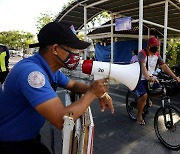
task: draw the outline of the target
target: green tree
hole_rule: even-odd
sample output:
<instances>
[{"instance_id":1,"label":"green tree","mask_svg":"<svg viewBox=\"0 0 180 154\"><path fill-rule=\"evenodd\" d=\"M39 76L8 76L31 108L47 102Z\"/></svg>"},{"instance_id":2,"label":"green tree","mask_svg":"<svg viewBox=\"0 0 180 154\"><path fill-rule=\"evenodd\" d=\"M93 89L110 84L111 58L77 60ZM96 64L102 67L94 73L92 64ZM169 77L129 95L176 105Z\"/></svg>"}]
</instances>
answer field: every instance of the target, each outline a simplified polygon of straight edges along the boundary
<instances>
[{"instance_id":1,"label":"green tree","mask_svg":"<svg viewBox=\"0 0 180 154\"><path fill-rule=\"evenodd\" d=\"M170 67L172 67L176 65L179 65L180 63L180 42L177 42L176 39L170 39L172 40L168 42L167 53L166 52L167 63L168 63Z\"/></svg>"},{"instance_id":2,"label":"green tree","mask_svg":"<svg viewBox=\"0 0 180 154\"><path fill-rule=\"evenodd\" d=\"M54 21L56 18L58 14L54 14L50 12L44 12L46 13L41 13L39 17L38 18L36 25L37 29L37 34L40 30L40 29L50 22ZM72 3L76 0L70 0L66 3L64 3L63 7L62 5L62 10L66 8Z\"/></svg>"},{"instance_id":3,"label":"green tree","mask_svg":"<svg viewBox=\"0 0 180 154\"><path fill-rule=\"evenodd\" d=\"M98 15L94 17L91 21L87 23L87 27L90 28L91 28L97 25L97 26L101 25L106 22L110 20L110 14L109 14L105 11L102 12ZM63 5L62 10L66 9L66 8L74 2L77 0L70 0L65 4Z\"/></svg>"},{"instance_id":4,"label":"green tree","mask_svg":"<svg viewBox=\"0 0 180 154\"><path fill-rule=\"evenodd\" d=\"M105 11L103 12L102 12L91 20L90 22L94 27L96 24L100 25L110 20L110 14L109 14Z\"/></svg>"},{"instance_id":5,"label":"green tree","mask_svg":"<svg viewBox=\"0 0 180 154\"><path fill-rule=\"evenodd\" d=\"M62 10L66 9L66 8L74 2L77 0L69 0L66 4L64 3L63 7L62 5Z\"/></svg>"},{"instance_id":6,"label":"green tree","mask_svg":"<svg viewBox=\"0 0 180 154\"><path fill-rule=\"evenodd\" d=\"M37 34L39 32L41 28L50 22L54 21L56 15L55 15L51 13L47 12L45 13L41 13L39 17L38 18L36 25L37 29Z\"/></svg>"},{"instance_id":7,"label":"green tree","mask_svg":"<svg viewBox=\"0 0 180 154\"><path fill-rule=\"evenodd\" d=\"M14 49L18 50L28 48L29 44L33 43L34 41L34 35L28 32L18 31L3 31L5 32L1 32L0 35L0 43L2 44L6 44L4 45L8 46L9 49Z\"/></svg>"},{"instance_id":8,"label":"green tree","mask_svg":"<svg viewBox=\"0 0 180 154\"><path fill-rule=\"evenodd\" d=\"M180 43L178 43L176 49L177 54L177 58L176 65L180 65Z\"/></svg>"}]
</instances>

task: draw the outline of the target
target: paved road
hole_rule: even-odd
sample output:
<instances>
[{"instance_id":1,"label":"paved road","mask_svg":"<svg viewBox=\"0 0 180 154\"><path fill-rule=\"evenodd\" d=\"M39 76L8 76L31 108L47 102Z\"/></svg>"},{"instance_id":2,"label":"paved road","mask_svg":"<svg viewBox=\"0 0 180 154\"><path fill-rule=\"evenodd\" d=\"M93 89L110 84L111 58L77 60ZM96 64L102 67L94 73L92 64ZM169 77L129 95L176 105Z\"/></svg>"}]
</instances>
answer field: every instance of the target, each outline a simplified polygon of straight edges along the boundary
<instances>
[{"instance_id":1,"label":"paved road","mask_svg":"<svg viewBox=\"0 0 180 154\"><path fill-rule=\"evenodd\" d=\"M9 64L10 70L14 65L15 64L23 58L18 56L13 57L11 56L9 60Z\"/></svg>"},{"instance_id":2,"label":"paved road","mask_svg":"<svg viewBox=\"0 0 180 154\"><path fill-rule=\"evenodd\" d=\"M158 107L158 106L155 102L151 108L150 113L147 117L147 121L145 126L140 126L134 121L130 120L126 112L125 103L125 93L127 89L123 87L118 88L122 90L117 90L116 87L110 87L110 94L113 99L115 109L115 113L112 115L108 110L103 113L100 112L100 110L97 100L91 106L93 116L95 125L94 142L93 154L176 154L180 153L180 151L176 152L169 150L162 145L158 140L155 134L153 126L153 120L154 114ZM41 130L42 138L42 142L51 150L50 141L50 125L47 121L44 126ZM62 132L54 127L55 131L55 154L61 154L62 146ZM69 77L78 76L74 79L80 80L83 78L85 79L84 82L90 82L86 79L89 77L77 71L76 71ZM64 95L65 91L59 88L58 95L64 103Z\"/></svg>"}]
</instances>

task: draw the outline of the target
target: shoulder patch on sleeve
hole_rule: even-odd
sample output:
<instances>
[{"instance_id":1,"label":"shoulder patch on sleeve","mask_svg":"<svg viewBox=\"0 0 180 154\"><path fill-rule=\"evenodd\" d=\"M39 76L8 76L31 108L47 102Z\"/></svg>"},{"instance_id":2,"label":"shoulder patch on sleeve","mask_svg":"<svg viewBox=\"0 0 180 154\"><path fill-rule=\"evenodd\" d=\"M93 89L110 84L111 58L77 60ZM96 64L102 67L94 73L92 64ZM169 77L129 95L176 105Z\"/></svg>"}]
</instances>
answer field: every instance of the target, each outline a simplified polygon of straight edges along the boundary
<instances>
[{"instance_id":1,"label":"shoulder patch on sleeve","mask_svg":"<svg viewBox=\"0 0 180 154\"><path fill-rule=\"evenodd\" d=\"M28 82L31 87L36 88L40 88L44 86L45 84L45 77L44 76L41 72L37 71L33 71L35 72L31 72L28 76Z\"/></svg>"}]
</instances>

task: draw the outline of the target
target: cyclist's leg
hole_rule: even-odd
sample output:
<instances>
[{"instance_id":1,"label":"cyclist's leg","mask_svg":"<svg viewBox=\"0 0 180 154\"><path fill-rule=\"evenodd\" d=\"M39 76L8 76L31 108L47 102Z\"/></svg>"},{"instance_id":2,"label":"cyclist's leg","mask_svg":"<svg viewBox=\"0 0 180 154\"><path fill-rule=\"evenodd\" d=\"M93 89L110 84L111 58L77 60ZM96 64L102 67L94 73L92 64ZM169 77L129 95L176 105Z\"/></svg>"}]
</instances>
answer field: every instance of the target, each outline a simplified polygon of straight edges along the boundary
<instances>
[{"instance_id":1,"label":"cyclist's leg","mask_svg":"<svg viewBox=\"0 0 180 154\"><path fill-rule=\"evenodd\" d=\"M144 108L146 104L147 94L146 92L145 94L138 99L138 116L137 120L138 124L143 125L145 124L145 122L142 115L143 111Z\"/></svg>"},{"instance_id":2,"label":"cyclist's leg","mask_svg":"<svg viewBox=\"0 0 180 154\"><path fill-rule=\"evenodd\" d=\"M145 115L144 116L147 114L149 114L149 107L152 107L150 105L152 102L149 97L149 94L147 97L146 104L143 110L143 111Z\"/></svg>"},{"instance_id":3,"label":"cyclist's leg","mask_svg":"<svg viewBox=\"0 0 180 154\"><path fill-rule=\"evenodd\" d=\"M147 81L145 80L141 80L136 91L136 93L138 97L138 116L137 120L138 124L143 125L145 124L144 120L142 116L142 114L144 107L145 106L148 95L147 94Z\"/></svg>"}]
</instances>

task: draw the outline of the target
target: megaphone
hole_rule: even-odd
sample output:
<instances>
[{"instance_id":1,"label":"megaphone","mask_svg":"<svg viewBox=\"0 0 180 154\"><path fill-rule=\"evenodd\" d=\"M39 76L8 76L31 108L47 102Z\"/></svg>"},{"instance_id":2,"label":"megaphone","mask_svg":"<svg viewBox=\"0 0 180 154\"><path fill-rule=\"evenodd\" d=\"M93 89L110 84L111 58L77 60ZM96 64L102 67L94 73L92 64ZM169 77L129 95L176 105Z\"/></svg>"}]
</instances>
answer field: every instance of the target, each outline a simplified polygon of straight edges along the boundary
<instances>
[{"instance_id":1,"label":"megaphone","mask_svg":"<svg viewBox=\"0 0 180 154\"><path fill-rule=\"evenodd\" d=\"M121 83L127 87L131 90L135 90L140 80L141 76L141 68L139 62L137 62L130 64L114 64L106 62L102 62L90 60L84 60L82 66L82 72L86 74L93 75L94 75L94 79L107 78L115 83Z\"/></svg>"}]
</instances>

